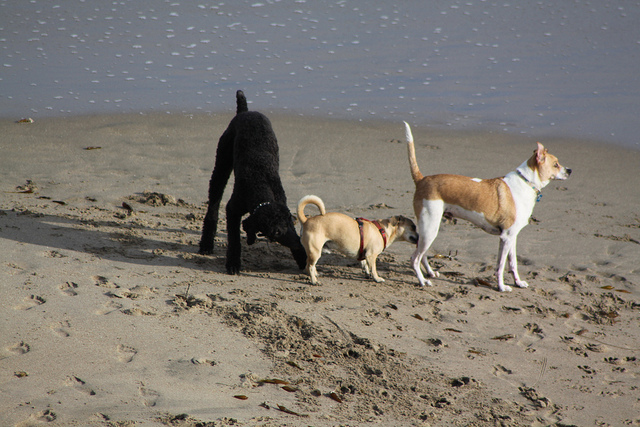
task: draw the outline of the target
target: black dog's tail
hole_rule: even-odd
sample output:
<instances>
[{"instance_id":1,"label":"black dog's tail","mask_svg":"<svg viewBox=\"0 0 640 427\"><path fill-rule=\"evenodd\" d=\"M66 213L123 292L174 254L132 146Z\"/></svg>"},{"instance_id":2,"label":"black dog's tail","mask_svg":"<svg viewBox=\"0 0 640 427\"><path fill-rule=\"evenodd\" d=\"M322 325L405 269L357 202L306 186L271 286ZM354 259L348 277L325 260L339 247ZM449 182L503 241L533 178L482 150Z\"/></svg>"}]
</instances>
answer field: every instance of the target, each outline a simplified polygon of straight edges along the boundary
<instances>
[{"instance_id":1,"label":"black dog's tail","mask_svg":"<svg viewBox=\"0 0 640 427\"><path fill-rule=\"evenodd\" d=\"M237 105L236 114L240 114L240 113L248 111L247 102L246 98L242 90L238 90L236 93L236 97Z\"/></svg>"}]
</instances>

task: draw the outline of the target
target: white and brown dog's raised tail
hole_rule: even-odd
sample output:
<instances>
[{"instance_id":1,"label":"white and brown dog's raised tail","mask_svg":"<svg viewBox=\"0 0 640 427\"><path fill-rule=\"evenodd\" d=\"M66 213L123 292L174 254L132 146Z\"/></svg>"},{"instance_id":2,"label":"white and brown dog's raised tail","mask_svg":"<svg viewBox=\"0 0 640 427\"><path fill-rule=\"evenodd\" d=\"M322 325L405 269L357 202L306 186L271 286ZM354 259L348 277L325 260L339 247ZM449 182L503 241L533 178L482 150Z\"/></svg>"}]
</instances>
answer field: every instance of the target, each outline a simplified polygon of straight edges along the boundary
<instances>
[{"instance_id":1,"label":"white and brown dog's raised tail","mask_svg":"<svg viewBox=\"0 0 640 427\"><path fill-rule=\"evenodd\" d=\"M411 174L414 182L415 183L423 179L423 176L418 167L416 155L415 151L414 140L411 129L408 123L405 120L405 136L407 143L408 155L410 167Z\"/></svg>"},{"instance_id":2,"label":"white and brown dog's raised tail","mask_svg":"<svg viewBox=\"0 0 640 427\"><path fill-rule=\"evenodd\" d=\"M307 218L304 212L305 207L310 204L315 205L319 210L321 215L325 215L326 213L325 207L323 202L318 196L312 195L307 195L300 200L298 204L297 210L297 214L298 218L303 226L307 222Z\"/></svg>"}]
</instances>

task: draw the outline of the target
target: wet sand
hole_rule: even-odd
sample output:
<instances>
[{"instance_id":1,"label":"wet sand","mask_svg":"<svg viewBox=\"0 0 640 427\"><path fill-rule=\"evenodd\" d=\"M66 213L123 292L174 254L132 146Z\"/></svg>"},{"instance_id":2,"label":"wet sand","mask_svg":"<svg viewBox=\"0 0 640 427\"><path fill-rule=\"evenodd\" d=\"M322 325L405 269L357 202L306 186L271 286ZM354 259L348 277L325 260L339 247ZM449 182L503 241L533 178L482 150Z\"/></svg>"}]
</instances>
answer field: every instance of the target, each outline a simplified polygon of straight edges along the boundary
<instances>
[{"instance_id":1,"label":"wet sand","mask_svg":"<svg viewBox=\"0 0 640 427\"><path fill-rule=\"evenodd\" d=\"M226 233L222 222L212 257L196 254L217 141L231 115L136 115L41 119L28 125L2 120L0 148L0 275L0 425L199 425L318 425L634 425L639 423L640 271L639 152L580 140L562 139L540 140L574 172L568 181L550 183L518 241L520 272L531 288L499 293L492 275L499 241L462 221L444 224L429 256L441 274L432 287L420 289L408 263L413 247L397 242L380 256L377 269L386 282L376 283L363 277L356 261L337 255L324 255L318 267L322 286L312 286L284 248L262 241L243 249L243 273L235 277L224 273ZM302 195L317 194L330 210L374 219L400 214L412 216L413 185L408 168L402 122L345 121L271 115L281 150L281 175L292 212ZM450 172L485 178L504 175L530 156L536 140L491 133L435 131L416 125L414 129L419 166L424 174Z\"/></svg>"}]
</instances>

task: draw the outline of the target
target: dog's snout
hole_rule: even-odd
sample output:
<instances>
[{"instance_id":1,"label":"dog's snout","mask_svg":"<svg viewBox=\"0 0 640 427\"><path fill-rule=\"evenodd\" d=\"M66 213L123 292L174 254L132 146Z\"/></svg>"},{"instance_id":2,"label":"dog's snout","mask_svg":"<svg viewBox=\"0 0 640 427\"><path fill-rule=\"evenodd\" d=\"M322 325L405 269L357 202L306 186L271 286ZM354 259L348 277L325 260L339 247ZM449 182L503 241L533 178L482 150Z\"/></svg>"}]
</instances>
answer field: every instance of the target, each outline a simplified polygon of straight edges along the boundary
<instances>
[{"instance_id":1,"label":"dog's snout","mask_svg":"<svg viewBox=\"0 0 640 427\"><path fill-rule=\"evenodd\" d=\"M560 169L553 179L564 180L568 179L571 174L572 170L568 168L564 167L561 167Z\"/></svg>"}]
</instances>

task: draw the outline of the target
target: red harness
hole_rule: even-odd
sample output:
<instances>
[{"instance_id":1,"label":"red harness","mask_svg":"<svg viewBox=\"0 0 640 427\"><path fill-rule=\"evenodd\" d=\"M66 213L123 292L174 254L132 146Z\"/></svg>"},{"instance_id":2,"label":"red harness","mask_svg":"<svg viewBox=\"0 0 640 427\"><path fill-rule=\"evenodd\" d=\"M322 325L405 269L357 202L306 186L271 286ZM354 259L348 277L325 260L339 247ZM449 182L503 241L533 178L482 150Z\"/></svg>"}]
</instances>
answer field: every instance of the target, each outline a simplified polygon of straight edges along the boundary
<instances>
[{"instance_id":1,"label":"red harness","mask_svg":"<svg viewBox=\"0 0 640 427\"><path fill-rule=\"evenodd\" d=\"M355 218L356 222L358 223L360 235L360 247L358 253L358 260L361 261L365 259L364 243L363 226L363 221L371 222L373 224L377 227L383 239L383 250L386 249L387 242L387 238L385 230L378 221L374 220L373 221L363 218Z\"/></svg>"}]
</instances>

